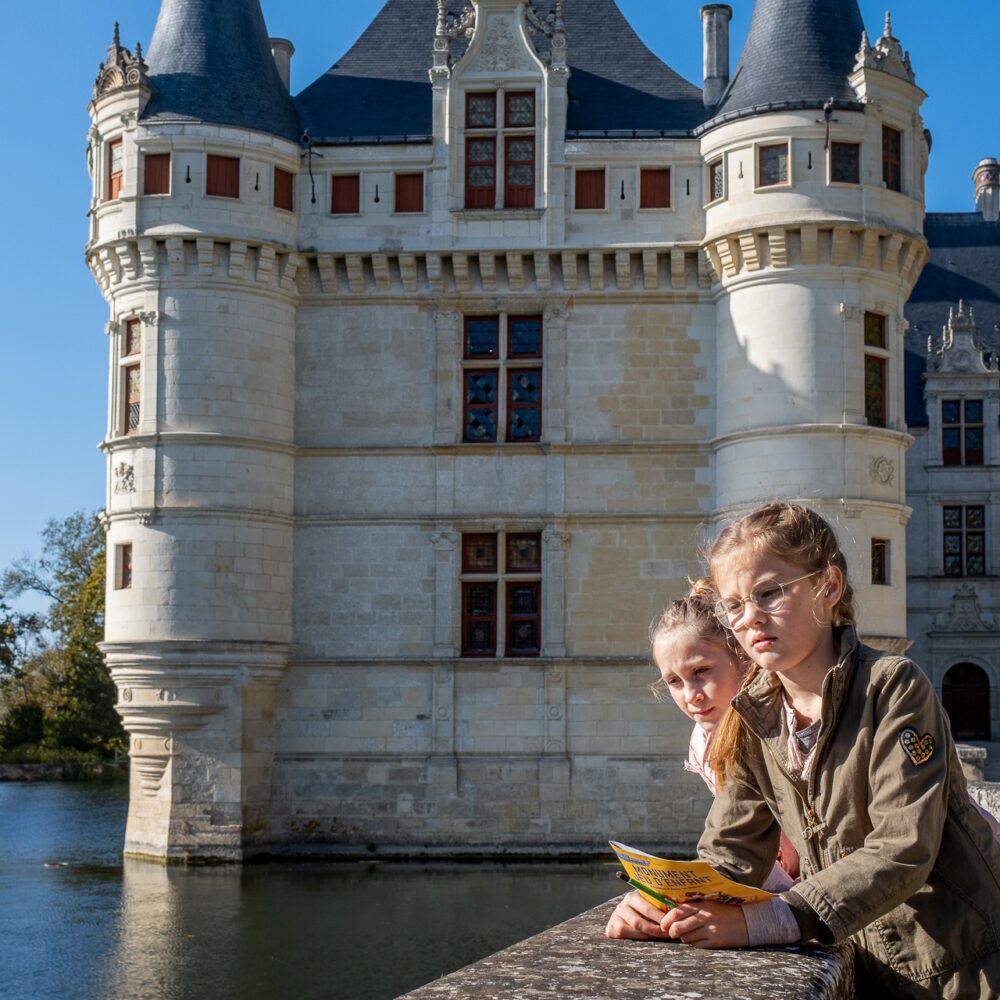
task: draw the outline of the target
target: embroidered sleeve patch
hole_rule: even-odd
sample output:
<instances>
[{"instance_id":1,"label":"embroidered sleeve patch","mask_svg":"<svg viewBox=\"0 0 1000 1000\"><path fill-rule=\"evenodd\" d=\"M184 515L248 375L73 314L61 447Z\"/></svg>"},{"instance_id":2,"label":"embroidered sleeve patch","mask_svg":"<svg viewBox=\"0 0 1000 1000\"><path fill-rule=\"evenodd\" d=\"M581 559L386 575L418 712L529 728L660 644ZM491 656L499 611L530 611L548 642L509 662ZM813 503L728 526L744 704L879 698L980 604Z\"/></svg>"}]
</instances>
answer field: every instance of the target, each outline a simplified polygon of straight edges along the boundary
<instances>
[{"instance_id":1,"label":"embroidered sleeve patch","mask_svg":"<svg viewBox=\"0 0 1000 1000\"><path fill-rule=\"evenodd\" d=\"M913 728L906 728L900 734L899 738L900 742L913 764L918 766L927 762L932 756L935 750L935 742L933 737L929 732L920 737Z\"/></svg>"}]
</instances>

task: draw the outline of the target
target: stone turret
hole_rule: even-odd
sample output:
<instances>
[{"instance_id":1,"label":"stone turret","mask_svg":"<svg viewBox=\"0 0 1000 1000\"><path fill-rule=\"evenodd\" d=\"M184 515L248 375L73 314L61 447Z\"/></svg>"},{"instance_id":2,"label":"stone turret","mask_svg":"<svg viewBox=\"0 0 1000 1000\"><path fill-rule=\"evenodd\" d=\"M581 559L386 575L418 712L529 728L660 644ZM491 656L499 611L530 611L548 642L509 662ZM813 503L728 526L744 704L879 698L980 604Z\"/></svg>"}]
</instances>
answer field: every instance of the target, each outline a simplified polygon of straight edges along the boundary
<instances>
[{"instance_id":1,"label":"stone turret","mask_svg":"<svg viewBox=\"0 0 1000 1000\"><path fill-rule=\"evenodd\" d=\"M103 446L109 465L107 512L109 560L105 655L120 694L118 708L131 737L132 790L125 851L164 858L239 858L252 840L267 835L274 691L286 665L291 639L292 494L294 431L294 337L300 257L288 248L296 246L295 186L300 163L297 114L274 64L258 0L164 0L147 59L120 48L117 35L99 75L91 108L95 180L88 262L109 304L109 422Z\"/></svg>"},{"instance_id":2,"label":"stone turret","mask_svg":"<svg viewBox=\"0 0 1000 1000\"><path fill-rule=\"evenodd\" d=\"M699 134L710 185L704 247L725 295L718 300L716 498L721 514L773 492L811 502L833 519L852 558L851 572L864 614L861 626L868 639L888 648L906 648L904 526L908 516L902 463L909 443L903 410L903 308L927 254L921 226L926 147L918 112L924 93L895 69L913 72L894 38L880 39L878 55L858 63L864 28L856 0L758 0L743 53L729 89ZM892 580L874 585L869 550L894 551Z\"/></svg>"}]
</instances>

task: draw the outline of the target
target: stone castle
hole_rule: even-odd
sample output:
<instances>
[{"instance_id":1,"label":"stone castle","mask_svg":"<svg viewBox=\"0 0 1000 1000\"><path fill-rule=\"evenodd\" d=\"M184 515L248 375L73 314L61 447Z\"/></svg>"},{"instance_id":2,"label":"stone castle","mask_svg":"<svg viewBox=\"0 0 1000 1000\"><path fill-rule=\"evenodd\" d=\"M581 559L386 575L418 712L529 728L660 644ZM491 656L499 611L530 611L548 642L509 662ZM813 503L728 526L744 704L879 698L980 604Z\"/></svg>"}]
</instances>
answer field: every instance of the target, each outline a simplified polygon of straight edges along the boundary
<instances>
[{"instance_id":1,"label":"stone castle","mask_svg":"<svg viewBox=\"0 0 1000 1000\"><path fill-rule=\"evenodd\" d=\"M987 334L1000 283L976 268L998 255L995 160L977 168L978 214L942 217L939 249L923 207L930 139L919 112L925 96L890 21L868 36L855 0L757 0L742 56L731 73L728 5L703 6L704 88L686 82L645 48L612 0L474 0L452 14L441 0L389 0L352 49L296 98L289 94L291 42L268 38L258 0L164 0L147 54L113 40L94 86L88 150L93 181L87 261L109 305L107 657L132 745L127 852L165 859L239 859L260 853L564 855L600 849L609 835L667 849L692 845L707 805L701 783L680 771L689 724L649 698L645 628L698 570L697 547L720 520L773 495L805 499L834 521L849 556L867 640L887 650L913 648L946 696L978 713L986 691L986 737L1000 732L998 631L988 539L996 536L1000 378ZM665 12L697 42L699 10Z\"/></svg>"}]
</instances>

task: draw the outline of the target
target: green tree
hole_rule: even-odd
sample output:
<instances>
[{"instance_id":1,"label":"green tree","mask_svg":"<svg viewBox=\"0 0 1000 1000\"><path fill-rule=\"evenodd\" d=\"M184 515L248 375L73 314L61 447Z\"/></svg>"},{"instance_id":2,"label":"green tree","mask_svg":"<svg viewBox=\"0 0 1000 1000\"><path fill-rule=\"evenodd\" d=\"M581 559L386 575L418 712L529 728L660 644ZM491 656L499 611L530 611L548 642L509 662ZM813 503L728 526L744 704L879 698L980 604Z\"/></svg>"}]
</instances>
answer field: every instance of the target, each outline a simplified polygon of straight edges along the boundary
<instances>
[{"instance_id":1,"label":"green tree","mask_svg":"<svg viewBox=\"0 0 1000 1000\"><path fill-rule=\"evenodd\" d=\"M31 677L32 698L43 706L45 742L49 745L107 752L125 746L125 734L114 708L116 693L97 643L103 638L106 547L104 530L96 514L77 512L61 520L49 521L42 533L42 556L37 559L26 557L15 562L0 581L2 592L16 597L29 591L43 596L50 602L44 625L53 634L49 646L22 660L21 675Z\"/></svg>"}]
</instances>

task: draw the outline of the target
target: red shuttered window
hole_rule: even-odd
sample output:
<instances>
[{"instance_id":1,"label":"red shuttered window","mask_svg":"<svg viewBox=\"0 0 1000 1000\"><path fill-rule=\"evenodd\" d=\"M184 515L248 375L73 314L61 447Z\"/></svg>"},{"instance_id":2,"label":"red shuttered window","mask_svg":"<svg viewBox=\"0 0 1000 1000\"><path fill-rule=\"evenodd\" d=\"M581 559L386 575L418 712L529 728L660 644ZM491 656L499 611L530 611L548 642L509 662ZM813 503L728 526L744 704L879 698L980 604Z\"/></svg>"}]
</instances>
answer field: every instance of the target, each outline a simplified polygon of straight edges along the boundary
<instances>
[{"instance_id":1,"label":"red shuttered window","mask_svg":"<svg viewBox=\"0 0 1000 1000\"><path fill-rule=\"evenodd\" d=\"M275 167L274 172L274 180L273 201L274 207L292 211L294 203L294 176L291 172Z\"/></svg>"},{"instance_id":2,"label":"red shuttered window","mask_svg":"<svg viewBox=\"0 0 1000 1000\"><path fill-rule=\"evenodd\" d=\"M231 198L239 198L239 172L240 158L208 154L206 162L206 195Z\"/></svg>"},{"instance_id":3,"label":"red shuttered window","mask_svg":"<svg viewBox=\"0 0 1000 1000\"><path fill-rule=\"evenodd\" d=\"M400 213L420 213L424 211L424 173L402 173L395 175L395 212Z\"/></svg>"},{"instance_id":4,"label":"red shuttered window","mask_svg":"<svg viewBox=\"0 0 1000 1000\"><path fill-rule=\"evenodd\" d=\"M669 168L651 169L642 168L640 172L640 209L665 209L670 207L670 172Z\"/></svg>"},{"instance_id":5,"label":"red shuttered window","mask_svg":"<svg viewBox=\"0 0 1000 1000\"><path fill-rule=\"evenodd\" d=\"M351 175L331 175L331 213L337 215L355 215L360 213L360 175L355 174Z\"/></svg>"},{"instance_id":6,"label":"red shuttered window","mask_svg":"<svg viewBox=\"0 0 1000 1000\"><path fill-rule=\"evenodd\" d=\"M605 208L605 169L575 170L575 200L574 205L576 210L600 210Z\"/></svg>"},{"instance_id":7,"label":"red shuttered window","mask_svg":"<svg viewBox=\"0 0 1000 1000\"><path fill-rule=\"evenodd\" d=\"M146 154L144 158L143 181L143 195L166 195L170 193L170 174L171 158L169 152L159 154Z\"/></svg>"}]
</instances>

